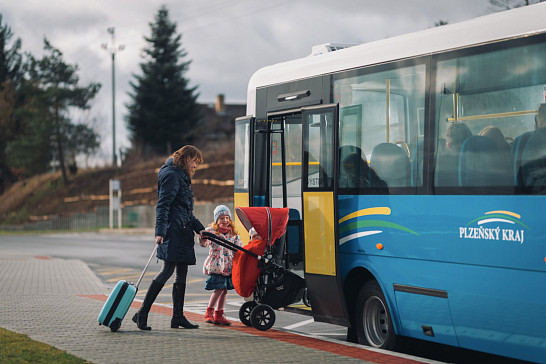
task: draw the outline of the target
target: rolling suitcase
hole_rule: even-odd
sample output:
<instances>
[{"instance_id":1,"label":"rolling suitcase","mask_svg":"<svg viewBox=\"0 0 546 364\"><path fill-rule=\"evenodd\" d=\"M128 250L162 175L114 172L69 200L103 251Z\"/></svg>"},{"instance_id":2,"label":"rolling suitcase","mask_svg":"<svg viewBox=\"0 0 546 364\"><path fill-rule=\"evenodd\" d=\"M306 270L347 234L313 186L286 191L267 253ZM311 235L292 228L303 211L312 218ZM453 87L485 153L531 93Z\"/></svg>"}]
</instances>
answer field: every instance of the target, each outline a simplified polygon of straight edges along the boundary
<instances>
[{"instance_id":1,"label":"rolling suitcase","mask_svg":"<svg viewBox=\"0 0 546 364\"><path fill-rule=\"evenodd\" d=\"M157 244L155 244L154 249L136 284L133 284L125 280L121 280L117 283L104 305L98 317L99 325L103 325L109 327L112 332L116 332L120 327L123 320L137 293L139 285L157 249Z\"/></svg>"}]
</instances>

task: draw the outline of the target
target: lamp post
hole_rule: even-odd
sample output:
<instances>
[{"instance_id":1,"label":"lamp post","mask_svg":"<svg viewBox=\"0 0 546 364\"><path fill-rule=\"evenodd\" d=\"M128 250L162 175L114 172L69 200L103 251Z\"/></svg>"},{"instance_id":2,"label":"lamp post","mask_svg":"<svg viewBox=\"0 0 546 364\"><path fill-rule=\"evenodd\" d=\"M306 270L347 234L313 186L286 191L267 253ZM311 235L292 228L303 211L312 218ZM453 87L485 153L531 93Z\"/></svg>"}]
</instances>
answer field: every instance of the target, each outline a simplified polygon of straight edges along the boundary
<instances>
[{"instance_id":1,"label":"lamp post","mask_svg":"<svg viewBox=\"0 0 546 364\"><path fill-rule=\"evenodd\" d=\"M112 132L113 148L112 165L117 166L116 144L115 139L116 130L115 129L115 56L118 51L121 51L126 47L123 45L116 46L115 41L115 28L110 26L107 30L110 35L112 39L111 44L105 43L102 44L102 48L106 50L111 54L112 64Z\"/></svg>"}]
</instances>

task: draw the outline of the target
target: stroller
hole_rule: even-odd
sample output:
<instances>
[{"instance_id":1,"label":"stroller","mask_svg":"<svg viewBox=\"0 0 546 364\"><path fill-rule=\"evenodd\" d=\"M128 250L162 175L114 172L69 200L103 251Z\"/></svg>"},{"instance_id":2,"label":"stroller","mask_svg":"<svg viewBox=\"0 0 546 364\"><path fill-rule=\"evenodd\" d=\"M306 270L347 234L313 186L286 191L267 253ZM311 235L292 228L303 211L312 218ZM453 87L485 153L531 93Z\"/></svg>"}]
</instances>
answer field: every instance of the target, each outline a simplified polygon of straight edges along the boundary
<instances>
[{"instance_id":1,"label":"stroller","mask_svg":"<svg viewBox=\"0 0 546 364\"><path fill-rule=\"evenodd\" d=\"M252 296L252 300L244 303L239 310L239 317L242 323L262 331L267 330L273 326L275 321L275 314L274 310L297 302L302 299L305 289L305 282L303 278L283 267L282 262L284 251L284 236L288 219L289 208L249 207L236 208L237 214L245 228L249 230L253 227L262 239L252 241L243 248L236 245L212 233L204 232L204 237L235 252L234 256L232 276L234 287L238 294L245 298Z\"/></svg>"}]
</instances>

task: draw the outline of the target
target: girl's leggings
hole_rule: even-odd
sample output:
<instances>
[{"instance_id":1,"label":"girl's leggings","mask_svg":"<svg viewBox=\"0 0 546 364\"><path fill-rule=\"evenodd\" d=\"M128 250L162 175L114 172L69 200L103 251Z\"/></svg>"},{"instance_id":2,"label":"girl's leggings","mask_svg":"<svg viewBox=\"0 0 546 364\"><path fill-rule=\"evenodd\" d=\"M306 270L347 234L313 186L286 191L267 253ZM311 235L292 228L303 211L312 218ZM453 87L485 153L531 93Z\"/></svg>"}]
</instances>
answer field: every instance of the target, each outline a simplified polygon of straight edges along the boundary
<instances>
[{"instance_id":1,"label":"girl's leggings","mask_svg":"<svg viewBox=\"0 0 546 364\"><path fill-rule=\"evenodd\" d=\"M155 280L164 285L167 281L173 274L176 268L175 283L185 284L187 275L188 267L188 263L173 262L163 261L163 266L161 271L155 276L154 280Z\"/></svg>"},{"instance_id":2,"label":"girl's leggings","mask_svg":"<svg viewBox=\"0 0 546 364\"><path fill-rule=\"evenodd\" d=\"M225 304L227 296L227 290L225 289L216 289L212 294L209 300L208 308L209 307L216 307L216 310L221 311L225 310L224 309Z\"/></svg>"}]
</instances>

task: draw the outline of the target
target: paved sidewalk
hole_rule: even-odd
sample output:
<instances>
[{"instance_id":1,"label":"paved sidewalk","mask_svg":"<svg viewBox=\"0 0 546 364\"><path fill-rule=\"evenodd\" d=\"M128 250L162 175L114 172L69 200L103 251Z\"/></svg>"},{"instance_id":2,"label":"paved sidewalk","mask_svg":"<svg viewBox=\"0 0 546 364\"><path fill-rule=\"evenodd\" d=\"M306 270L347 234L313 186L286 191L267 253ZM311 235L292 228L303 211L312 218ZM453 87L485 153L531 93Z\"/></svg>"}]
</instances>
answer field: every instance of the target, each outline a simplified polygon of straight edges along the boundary
<instances>
[{"instance_id":1,"label":"paved sidewalk","mask_svg":"<svg viewBox=\"0 0 546 364\"><path fill-rule=\"evenodd\" d=\"M27 255L12 252L3 252L0 258L0 327L27 335L32 339L49 344L93 363L208 363L212 362L235 363L314 363L321 362L336 363L365 362L384 363L413 363L420 362L418 358L391 355L381 351L367 350L360 346L306 337L272 329L262 332L236 322L230 327L221 327L203 323L201 315L186 313L189 319L200 324L200 328L196 330L170 329L170 307L154 305L148 321L153 331L140 331L130 319L140 304L135 302L129 311L119 331L113 334L107 327L97 325L97 317L109 292L87 265L79 260L54 259Z\"/></svg>"}]
</instances>

